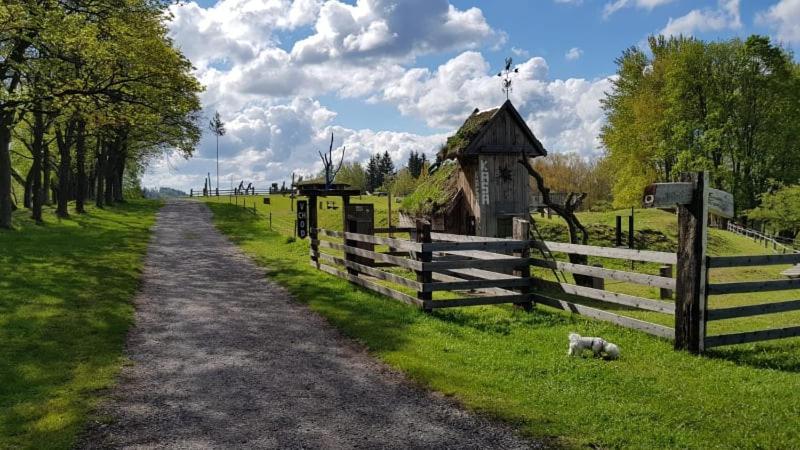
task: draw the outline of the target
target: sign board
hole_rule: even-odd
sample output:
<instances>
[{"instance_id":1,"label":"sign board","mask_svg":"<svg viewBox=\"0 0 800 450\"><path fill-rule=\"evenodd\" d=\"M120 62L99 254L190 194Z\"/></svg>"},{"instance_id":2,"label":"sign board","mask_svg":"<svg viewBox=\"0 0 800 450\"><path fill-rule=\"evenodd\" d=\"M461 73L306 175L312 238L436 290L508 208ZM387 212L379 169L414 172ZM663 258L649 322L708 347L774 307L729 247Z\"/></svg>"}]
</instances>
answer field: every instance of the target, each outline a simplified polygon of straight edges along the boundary
<instances>
[{"instance_id":1,"label":"sign board","mask_svg":"<svg viewBox=\"0 0 800 450\"><path fill-rule=\"evenodd\" d=\"M645 189L645 194L643 200L644 207L648 208L672 208L679 204L684 205L691 203L692 199L692 183L677 182L675 183L657 183L649 185ZM732 218L734 214L734 203L732 194L716 189L708 189L708 211L713 214L727 218Z\"/></svg>"},{"instance_id":2,"label":"sign board","mask_svg":"<svg viewBox=\"0 0 800 450\"><path fill-rule=\"evenodd\" d=\"M270 204L270 198L268 197L264 197L263 200L263 204L268 205Z\"/></svg>"},{"instance_id":3,"label":"sign board","mask_svg":"<svg viewBox=\"0 0 800 450\"><path fill-rule=\"evenodd\" d=\"M308 234L308 200L298 200L297 203L297 236L302 239L306 238Z\"/></svg>"},{"instance_id":4,"label":"sign board","mask_svg":"<svg viewBox=\"0 0 800 450\"><path fill-rule=\"evenodd\" d=\"M725 191L708 188L709 195L708 198L708 209L710 213L726 218L733 218L734 214L734 200L733 195Z\"/></svg>"}]
</instances>

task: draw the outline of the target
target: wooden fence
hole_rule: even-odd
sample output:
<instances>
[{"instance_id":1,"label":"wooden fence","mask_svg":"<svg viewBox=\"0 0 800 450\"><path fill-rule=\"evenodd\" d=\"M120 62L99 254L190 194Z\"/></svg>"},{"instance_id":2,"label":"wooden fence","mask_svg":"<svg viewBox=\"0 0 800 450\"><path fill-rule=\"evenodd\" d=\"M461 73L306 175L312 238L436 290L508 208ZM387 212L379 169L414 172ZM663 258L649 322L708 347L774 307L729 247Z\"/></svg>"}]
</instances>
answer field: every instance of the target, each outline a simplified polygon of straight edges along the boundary
<instances>
[{"instance_id":1,"label":"wooden fence","mask_svg":"<svg viewBox=\"0 0 800 450\"><path fill-rule=\"evenodd\" d=\"M554 292L569 294L573 301L556 298L538 290L532 294L532 301L597 319L608 321L625 327L639 330L665 339L674 339L675 335L674 328L610 312L600 308L586 305L586 301L620 305L630 309L655 312L675 316L675 302L656 300L604 290L604 282L596 283L594 287L589 287L568 283L565 277L557 277L556 282L535 279L534 286ZM531 258L532 265L556 271L591 277L596 280L604 280L608 279L657 288L670 292L676 290L676 279L669 277L559 261L551 256L554 252L661 264L674 265L677 261L676 254L672 253L581 245L542 241L532 241L532 246L541 252L542 258Z\"/></svg>"},{"instance_id":2,"label":"wooden fence","mask_svg":"<svg viewBox=\"0 0 800 450\"><path fill-rule=\"evenodd\" d=\"M713 321L787 312L800 310L800 300L790 300L777 302L713 309L706 311L706 321ZM704 336L704 347L706 348L800 336L800 326L779 328L710 336ZM733 294L800 289L800 279L785 279L779 280L749 281L709 284L707 288L707 295ZM708 261L708 268L721 268L763 266L800 263L800 254L792 253L775 255L710 257Z\"/></svg>"},{"instance_id":3,"label":"wooden fence","mask_svg":"<svg viewBox=\"0 0 800 450\"><path fill-rule=\"evenodd\" d=\"M477 241L461 242L433 241L429 223L412 230L386 229L392 233L412 232L416 239L410 240L323 229L313 229L310 254L311 264L321 270L400 301L417 306L427 311L440 308L508 303L514 303L528 308L531 302L527 291L530 284L527 268L530 260L523 255L505 255L491 253L498 256L491 259L475 259L467 254L459 256L460 252L516 251L523 254L528 247L528 240ZM472 290L486 292L487 288L504 290L499 294L441 299L433 299L433 293L442 291L459 292ZM504 274L493 270L516 269L516 274ZM336 255L320 251L320 248L341 253ZM518 288L519 292L505 290L506 288ZM390 284L404 288L405 293ZM378 247L387 247L382 251L378 251Z\"/></svg>"}]
</instances>

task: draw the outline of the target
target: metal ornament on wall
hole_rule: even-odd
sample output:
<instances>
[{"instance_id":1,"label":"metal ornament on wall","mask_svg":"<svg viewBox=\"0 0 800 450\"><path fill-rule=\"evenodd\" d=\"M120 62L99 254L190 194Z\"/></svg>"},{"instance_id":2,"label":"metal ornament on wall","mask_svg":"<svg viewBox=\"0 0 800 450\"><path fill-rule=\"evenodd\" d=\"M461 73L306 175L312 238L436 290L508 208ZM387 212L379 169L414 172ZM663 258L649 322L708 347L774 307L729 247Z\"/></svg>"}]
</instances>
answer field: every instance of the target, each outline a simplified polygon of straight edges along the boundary
<instances>
[{"instance_id":1,"label":"metal ornament on wall","mask_svg":"<svg viewBox=\"0 0 800 450\"><path fill-rule=\"evenodd\" d=\"M502 78L502 90L505 92L507 101L509 99L509 95L512 90L512 80L511 75L519 73L519 69L517 68L512 69L513 60L510 56L505 59L505 65L502 71L498 72L497 76Z\"/></svg>"},{"instance_id":2,"label":"metal ornament on wall","mask_svg":"<svg viewBox=\"0 0 800 450\"><path fill-rule=\"evenodd\" d=\"M501 166L499 170L499 176L502 182L506 182L507 183L512 181L512 173L511 169L505 166Z\"/></svg>"}]
</instances>

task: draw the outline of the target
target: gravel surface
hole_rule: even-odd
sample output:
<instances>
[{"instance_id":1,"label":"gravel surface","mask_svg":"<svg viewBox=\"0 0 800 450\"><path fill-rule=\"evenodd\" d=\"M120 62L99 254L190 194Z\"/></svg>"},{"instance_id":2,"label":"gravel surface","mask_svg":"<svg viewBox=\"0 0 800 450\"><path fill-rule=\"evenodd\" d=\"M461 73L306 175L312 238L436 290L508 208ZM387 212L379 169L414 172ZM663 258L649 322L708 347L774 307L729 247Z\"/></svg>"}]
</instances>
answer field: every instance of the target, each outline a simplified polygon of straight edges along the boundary
<instances>
[{"instance_id":1,"label":"gravel surface","mask_svg":"<svg viewBox=\"0 0 800 450\"><path fill-rule=\"evenodd\" d=\"M118 385L96 414L105 419L91 422L78 448L539 448L542 444L518 437L507 427L465 411L445 397L422 390L339 334L319 316L295 301L285 289L269 281L261 270L212 226L210 210L202 202L172 201L160 211L145 264L143 286L136 299L136 324L128 337L127 354L133 363L124 367Z\"/></svg>"}]
</instances>

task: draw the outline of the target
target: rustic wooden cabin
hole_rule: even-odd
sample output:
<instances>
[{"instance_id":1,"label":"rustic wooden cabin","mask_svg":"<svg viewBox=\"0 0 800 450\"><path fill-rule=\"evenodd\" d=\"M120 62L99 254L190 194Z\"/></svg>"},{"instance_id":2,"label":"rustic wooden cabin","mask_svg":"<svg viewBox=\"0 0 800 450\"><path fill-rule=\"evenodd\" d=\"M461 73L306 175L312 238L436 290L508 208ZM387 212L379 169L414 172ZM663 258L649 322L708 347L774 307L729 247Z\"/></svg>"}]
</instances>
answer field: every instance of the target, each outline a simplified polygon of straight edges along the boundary
<instances>
[{"instance_id":1,"label":"rustic wooden cabin","mask_svg":"<svg viewBox=\"0 0 800 450\"><path fill-rule=\"evenodd\" d=\"M508 99L501 107L484 111L475 109L455 134L448 139L439 156L446 163L427 181L432 186L422 186L408 198L401 209L401 223L410 224L418 216L431 220L434 231L492 237L511 237L513 217L528 218L530 205L529 174L518 161L523 152L528 157L546 156L547 152Z\"/></svg>"}]
</instances>

